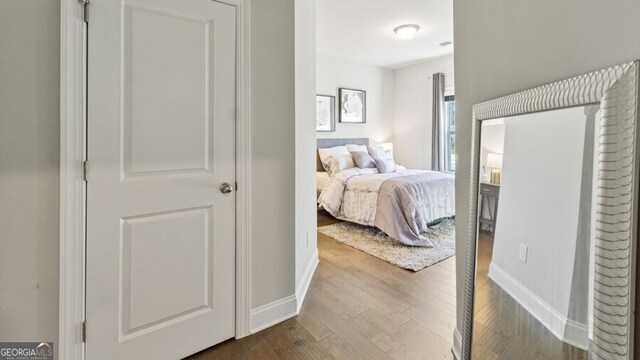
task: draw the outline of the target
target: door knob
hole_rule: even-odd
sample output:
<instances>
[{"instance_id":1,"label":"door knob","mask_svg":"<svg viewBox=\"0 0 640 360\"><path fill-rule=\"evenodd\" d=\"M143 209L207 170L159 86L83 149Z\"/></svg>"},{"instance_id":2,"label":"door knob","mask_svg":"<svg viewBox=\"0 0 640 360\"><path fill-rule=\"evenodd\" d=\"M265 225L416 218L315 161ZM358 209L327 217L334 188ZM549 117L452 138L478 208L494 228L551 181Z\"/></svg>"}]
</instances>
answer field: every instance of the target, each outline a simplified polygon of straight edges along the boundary
<instances>
[{"instance_id":1,"label":"door knob","mask_svg":"<svg viewBox=\"0 0 640 360\"><path fill-rule=\"evenodd\" d=\"M220 187L220 189L221 193L226 194L228 194L232 192L233 191L233 187L228 183L223 183Z\"/></svg>"}]
</instances>

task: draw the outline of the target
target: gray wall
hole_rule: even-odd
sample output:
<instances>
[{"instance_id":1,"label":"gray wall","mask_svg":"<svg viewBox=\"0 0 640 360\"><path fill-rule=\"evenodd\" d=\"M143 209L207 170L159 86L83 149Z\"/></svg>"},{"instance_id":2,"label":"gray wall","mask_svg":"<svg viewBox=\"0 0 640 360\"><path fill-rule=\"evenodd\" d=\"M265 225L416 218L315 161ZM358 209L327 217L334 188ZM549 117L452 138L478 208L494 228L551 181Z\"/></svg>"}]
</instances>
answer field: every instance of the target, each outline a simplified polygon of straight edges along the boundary
<instances>
[{"instance_id":1,"label":"gray wall","mask_svg":"<svg viewBox=\"0 0 640 360\"><path fill-rule=\"evenodd\" d=\"M294 0L271 0L267 1L252 1L251 45L252 97L252 137L251 141L253 162L252 175L252 262L252 309L294 294L295 290L295 149L295 96L294 73Z\"/></svg>"},{"instance_id":2,"label":"gray wall","mask_svg":"<svg viewBox=\"0 0 640 360\"><path fill-rule=\"evenodd\" d=\"M456 139L459 164L456 176L457 257L458 329L462 327L463 286L468 212L468 199L470 152L471 108L473 104L511 93L612 65L640 58L638 15L640 11L640 2L633 0L621 0L614 3L597 0L569 0L560 2L552 0L526 1L499 0L489 1L460 0L454 2L455 83L457 120Z\"/></svg>"},{"instance_id":3,"label":"gray wall","mask_svg":"<svg viewBox=\"0 0 640 360\"><path fill-rule=\"evenodd\" d=\"M295 126L296 180L296 229L295 233L296 241L296 294L301 296L307 270L317 258L317 215L316 192L316 140L315 123L316 105L315 101L316 79L316 0L295 0L295 112L296 122Z\"/></svg>"},{"instance_id":4,"label":"gray wall","mask_svg":"<svg viewBox=\"0 0 640 360\"><path fill-rule=\"evenodd\" d=\"M59 34L60 2L56 0L1 0L0 5L0 341L55 341L57 346L58 321L59 205Z\"/></svg>"}]
</instances>

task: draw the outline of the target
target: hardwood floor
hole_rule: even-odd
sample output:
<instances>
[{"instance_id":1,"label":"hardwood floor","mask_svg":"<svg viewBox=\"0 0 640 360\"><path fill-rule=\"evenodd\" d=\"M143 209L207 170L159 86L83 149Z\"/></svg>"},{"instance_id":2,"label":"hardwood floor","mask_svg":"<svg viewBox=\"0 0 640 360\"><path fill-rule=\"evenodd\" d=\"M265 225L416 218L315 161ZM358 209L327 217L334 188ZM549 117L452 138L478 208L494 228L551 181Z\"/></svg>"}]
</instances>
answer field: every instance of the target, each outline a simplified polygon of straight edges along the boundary
<instances>
[{"instance_id":1,"label":"hardwood floor","mask_svg":"<svg viewBox=\"0 0 640 360\"><path fill-rule=\"evenodd\" d=\"M318 234L320 261L299 316L240 340L231 340L192 356L189 360L232 359L359 359L365 360L382 359L454 359L451 353L452 337L455 324L455 261L453 257L416 273L399 268L322 235ZM318 221L319 227L337 221L319 212Z\"/></svg>"},{"instance_id":2,"label":"hardwood floor","mask_svg":"<svg viewBox=\"0 0 640 360\"><path fill-rule=\"evenodd\" d=\"M562 342L558 339L528 312L487 276L492 255L493 243L492 237L482 233L478 245L475 311L472 359L476 360L511 359L525 360L534 359L538 360L545 359L588 359L586 352Z\"/></svg>"},{"instance_id":3,"label":"hardwood floor","mask_svg":"<svg viewBox=\"0 0 640 360\"><path fill-rule=\"evenodd\" d=\"M455 261L453 257L416 273L401 269L318 233L320 261L299 316L240 340L231 340L192 356L188 360L231 359L347 359L351 360L394 359L454 359L451 353L452 335L455 324ZM492 253L493 239L482 233L478 249L478 271L476 299L476 316L472 359L477 360L508 359L526 360L587 359L586 352L561 342L498 286L489 279L487 275ZM324 212L318 212L318 226L324 226L338 221Z\"/></svg>"}]
</instances>

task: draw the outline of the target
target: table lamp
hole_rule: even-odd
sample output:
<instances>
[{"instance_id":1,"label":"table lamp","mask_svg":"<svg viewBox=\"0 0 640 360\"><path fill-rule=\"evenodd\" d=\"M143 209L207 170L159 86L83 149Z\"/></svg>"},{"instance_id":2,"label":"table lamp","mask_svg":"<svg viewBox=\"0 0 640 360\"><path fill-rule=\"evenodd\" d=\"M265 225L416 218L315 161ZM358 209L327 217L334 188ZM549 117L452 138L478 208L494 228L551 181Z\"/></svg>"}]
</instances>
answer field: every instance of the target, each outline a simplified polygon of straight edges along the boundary
<instances>
[{"instance_id":1,"label":"table lamp","mask_svg":"<svg viewBox=\"0 0 640 360\"><path fill-rule=\"evenodd\" d=\"M501 172L503 160L503 155L495 153L489 153L487 156L487 162L486 166L492 169L491 174L490 182L493 184L500 184L501 180Z\"/></svg>"}]
</instances>

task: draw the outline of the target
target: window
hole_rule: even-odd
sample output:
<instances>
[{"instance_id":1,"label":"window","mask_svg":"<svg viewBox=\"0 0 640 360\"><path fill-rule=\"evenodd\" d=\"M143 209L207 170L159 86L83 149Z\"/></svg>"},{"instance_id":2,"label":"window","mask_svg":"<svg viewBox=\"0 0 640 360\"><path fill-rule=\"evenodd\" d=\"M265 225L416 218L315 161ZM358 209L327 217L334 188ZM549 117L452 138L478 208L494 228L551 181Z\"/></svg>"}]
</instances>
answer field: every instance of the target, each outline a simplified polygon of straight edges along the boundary
<instances>
[{"instance_id":1,"label":"window","mask_svg":"<svg viewBox=\"0 0 640 360\"><path fill-rule=\"evenodd\" d=\"M446 171L453 172L455 171L455 104L454 95L445 96L445 160Z\"/></svg>"}]
</instances>

